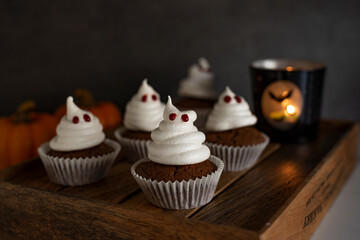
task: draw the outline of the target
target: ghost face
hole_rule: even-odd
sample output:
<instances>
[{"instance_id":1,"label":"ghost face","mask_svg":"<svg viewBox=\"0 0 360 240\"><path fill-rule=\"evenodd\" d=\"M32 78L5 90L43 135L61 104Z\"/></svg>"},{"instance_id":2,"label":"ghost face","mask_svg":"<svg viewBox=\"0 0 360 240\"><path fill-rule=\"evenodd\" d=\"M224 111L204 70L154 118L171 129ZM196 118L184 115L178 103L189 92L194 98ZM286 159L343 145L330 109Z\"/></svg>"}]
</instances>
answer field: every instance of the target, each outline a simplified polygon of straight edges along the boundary
<instances>
[{"instance_id":1,"label":"ghost face","mask_svg":"<svg viewBox=\"0 0 360 240\"><path fill-rule=\"evenodd\" d=\"M261 106L263 115L268 123L275 128L282 130L288 130L292 128L297 122L302 112L303 100L300 90L296 84L287 80L278 80L268 85L263 92L261 100Z\"/></svg>"}]
</instances>

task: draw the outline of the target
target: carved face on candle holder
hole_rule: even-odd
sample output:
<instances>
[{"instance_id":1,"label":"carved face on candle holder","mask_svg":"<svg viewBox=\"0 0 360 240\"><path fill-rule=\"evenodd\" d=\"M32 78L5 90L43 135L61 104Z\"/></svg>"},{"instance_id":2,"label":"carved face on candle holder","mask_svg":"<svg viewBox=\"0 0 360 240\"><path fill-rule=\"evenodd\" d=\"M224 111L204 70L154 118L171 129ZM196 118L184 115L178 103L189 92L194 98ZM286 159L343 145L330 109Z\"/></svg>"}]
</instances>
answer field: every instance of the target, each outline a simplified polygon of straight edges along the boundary
<instances>
[{"instance_id":1,"label":"carved face on candle holder","mask_svg":"<svg viewBox=\"0 0 360 240\"><path fill-rule=\"evenodd\" d=\"M275 128L282 130L288 130L295 126L302 112L303 102L303 98L299 88L296 84L287 80L278 80L268 85L264 90L262 94L261 101L261 105L262 113L268 123Z\"/></svg>"},{"instance_id":2,"label":"carved face on candle holder","mask_svg":"<svg viewBox=\"0 0 360 240\"><path fill-rule=\"evenodd\" d=\"M325 71L325 65L319 62L313 61L290 59L263 59L252 62L250 66L253 88L255 113L258 118L257 127L262 131L269 135L273 141L290 142L303 142L315 138L317 134L318 125L320 117L321 107L322 89Z\"/></svg>"}]
</instances>

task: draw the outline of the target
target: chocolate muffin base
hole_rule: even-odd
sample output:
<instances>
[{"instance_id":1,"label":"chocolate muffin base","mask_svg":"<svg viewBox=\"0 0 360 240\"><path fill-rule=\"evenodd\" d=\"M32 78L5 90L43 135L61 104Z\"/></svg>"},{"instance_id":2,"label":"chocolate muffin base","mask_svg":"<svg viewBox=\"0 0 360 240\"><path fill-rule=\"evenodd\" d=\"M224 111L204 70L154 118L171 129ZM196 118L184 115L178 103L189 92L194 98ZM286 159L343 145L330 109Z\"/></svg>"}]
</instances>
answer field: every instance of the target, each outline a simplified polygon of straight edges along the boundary
<instances>
[{"instance_id":1,"label":"chocolate muffin base","mask_svg":"<svg viewBox=\"0 0 360 240\"><path fill-rule=\"evenodd\" d=\"M254 145L265 142L265 139L262 133L253 127L241 127L243 128L234 129L226 131L220 132L207 132L206 135L206 140L207 142L230 146L249 146Z\"/></svg>"},{"instance_id":2,"label":"chocolate muffin base","mask_svg":"<svg viewBox=\"0 0 360 240\"><path fill-rule=\"evenodd\" d=\"M169 181L173 182L178 181L180 182L184 180L187 181L191 179L194 180L201 177L209 175L217 170L217 166L209 160L207 160L200 163L187 165L165 165L157 163L150 161L141 163L135 170L137 174L147 179L162 181L166 182Z\"/></svg>"},{"instance_id":3,"label":"chocolate muffin base","mask_svg":"<svg viewBox=\"0 0 360 240\"><path fill-rule=\"evenodd\" d=\"M80 150L65 152L53 150L51 150L46 154L53 157L66 158L78 158L95 157L105 155L114 151L113 147L112 147L104 142L101 144L91 148Z\"/></svg>"},{"instance_id":4,"label":"chocolate muffin base","mask_svg":"<svg viewBox=\"0 0 360 240\"><path fill-rule=\"evenodd\" d=\"M179 108L188 110L190 109L192 110L198 108L212 108L214 105L216 101L212 100L203 99L191 98L182 98L174 101L174 105Z\"/></svg>"},{"instance_id":5,"label":"chocolate muffin base","mask_svg":"<svg viewBox=\"0 0 360 240\"><path fill-rule=\"evenodd\" d=\"M214 195L219 179L224 167L223 161L212 155L210 155L209 160L216 166L216 170L210 174L194 180L184 181L167 182L148 179L141 176L136 172L137 167L143 163L151 160L145 158L140 160L133 164L130 171L138 184L149 201L156 206L167 209L174 209L178 210L183 209L189 209L202 206L210 202Z\"/></svg>"},{"instance_id":6,"label":"chocolate muffin base","mask_svg":"<svg viewBox=\"0 0 360 240\"><path fill-rule=\"evenodd\" d=\"M151 140L151 134L150 132L136 131L130 130L126 130L120 135L125 138L135 139L144 140Z\"/></svg>"}]
</instances>

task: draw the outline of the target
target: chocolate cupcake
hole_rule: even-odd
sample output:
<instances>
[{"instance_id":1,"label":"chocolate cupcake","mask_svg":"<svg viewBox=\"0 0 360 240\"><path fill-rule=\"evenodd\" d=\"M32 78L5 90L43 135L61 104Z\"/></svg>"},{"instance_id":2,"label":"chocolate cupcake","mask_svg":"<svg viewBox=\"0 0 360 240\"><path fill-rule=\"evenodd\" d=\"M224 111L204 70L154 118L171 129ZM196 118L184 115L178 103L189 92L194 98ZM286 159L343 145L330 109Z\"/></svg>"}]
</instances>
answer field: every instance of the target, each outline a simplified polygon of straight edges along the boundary
<instances>
[{"instance_id":1,"label":"chocolate cupcake","mask_svg":"<svg viewBox=\"0 0 360 240\"><path fill-rule=\"evenodd\" d=\"M165 105L161 102L159 94L147 83L147 79L144 79L138 91L126 106L126 110L124 116L124 126L115 131L115 136L124 149L128 158L133 161L143 158L147 156L147 146L151 139L150 135L152 130L158 127L160 122L162 119L162 114Z\"/></svg>"},{"instance_id":2,"label":"chocolate cupcake","mask_svg":"<svg viewBox=\"0 0 360 240\"><path fill-rule=\"evenodd\" d=\"M224 171L239 171L249 168L254 165L269 142L269 137L251 126L255 124L257 119L251 112L248 104L245 99L233 93L228 86L226 89L220 96L218 101L215 105L213 110L209 116L206 125L206 136L207 138L206 143L209 147L212 153L220 158L224 161L225 165Z\"/></svg>"},{"instance_id":3,"label":"chocolate cupcake","mask_svg":"<svg viewBox=\"0 0 360 240\"><path fill-rule=\"evenodd\" d=\"M121 148L118 143L109 139L105 139L105 135L102 130L102 126L98 118L94 116L91 112L80 110L74 103L72 97L67 97L67 113L61 120L57 128L57 135L51 141L46 143L39 147L38 152L48 175L51 181L58 184L74 186L83 185L95 182L103 178L107 173L113 163Z\"/></svg>"},{"instance_id":4,"label":"chocolate cupcake","mask_svg":"<svg viewBox=\"0 0 360 240\"><path fill-rule=\"evenodd\" d=\"M175 106L182 110L187 110L192 109L196 112L198 117L194 124L198 127L201 128L205 127L206 119L212 108L215 103L216 93L213 88L214 75L211 70L208 61L204 58L200 58L198 64L192 65L189 69L187 78L181 80L180 85L178 90L178 94L181 98L174 102Z\"/></svg>"},{"instance_id":5,"label":"chocolate cupcake","mask_svg":"<svg viewBox=\"0 0 360 240\"><path fill-rule=\"evenodd\" d=\"M152 140L149 145L148 150L148 157L137 162L131 167L131 172L150 202L159 207L170 209L186 209L199 207L211 201L223 168L223 162L218 158L214 156L210 156L209 148L204 145L205 135L196 128L193 123L196 119L196 113L193 111L187 111L181 112L173 106L170 96L163 115L164 119L156 129L151 134Z\"/></svg>"}]
</instances>

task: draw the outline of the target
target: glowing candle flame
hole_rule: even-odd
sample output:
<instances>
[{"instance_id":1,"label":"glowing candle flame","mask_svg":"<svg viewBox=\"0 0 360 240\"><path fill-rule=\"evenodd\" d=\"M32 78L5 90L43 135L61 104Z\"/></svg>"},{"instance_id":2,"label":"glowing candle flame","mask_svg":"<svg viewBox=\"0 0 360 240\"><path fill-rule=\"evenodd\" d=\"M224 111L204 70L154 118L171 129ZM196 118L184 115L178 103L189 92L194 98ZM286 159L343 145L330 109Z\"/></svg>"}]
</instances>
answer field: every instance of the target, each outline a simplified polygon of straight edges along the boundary
<instances>
[{"instance_id":1,"label":"glowing candle flame","mask_svg":"<svg viewBox=\"0 0 360 240\"><path fill-rule=\"evenodd\" d=\"M289 66L287 66L286 69L288 71L293 71L295 69L293 67Z\"/></svg>"},{"instance_id":2,"label":"glowing candle flame","mask_svg":"<svg viewBox=\"0 0 360 240\"><path fill-rule=\"evenodd\" d=\"M294 106L292 105L287 105L286 110L287 113L291 115L294 115L296 112L296 110Z\"/></svg>"}]
</instances>

